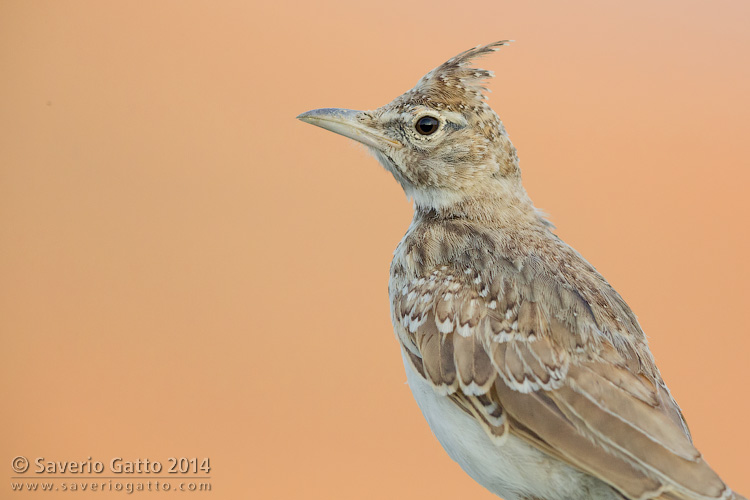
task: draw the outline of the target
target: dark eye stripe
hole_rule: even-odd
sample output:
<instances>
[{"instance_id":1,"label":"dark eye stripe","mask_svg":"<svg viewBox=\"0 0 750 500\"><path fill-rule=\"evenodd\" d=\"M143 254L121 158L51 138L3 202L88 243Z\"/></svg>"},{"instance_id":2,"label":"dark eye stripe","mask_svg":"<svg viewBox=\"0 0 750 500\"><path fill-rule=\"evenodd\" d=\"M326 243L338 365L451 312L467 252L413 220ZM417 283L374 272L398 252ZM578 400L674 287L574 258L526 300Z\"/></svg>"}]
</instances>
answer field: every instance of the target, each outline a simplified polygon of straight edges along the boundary
<instances>
[{"instance_id":1,"label":"dark eye stripe","mask_svg":"<svg viewBox=\"0 0 750 500\"><path fill-rule=\"evenodd\" d=\"M445 125L443 126L447 129L454 130L460 130L466 127L452 122L446 121Z\"/></svg>"},{"instance_id":2,"label":"dark eye stripe","mask_svg":"<svg viewBox=\"0 0 750 500\"><path fill-rule=\"evenodd\" d=\"M424 135L430 135L434 133L438 130L440 124L439 120L431 116L423 116L415 123L415 128L419 134Z\"/></svg>"}]
</instances>

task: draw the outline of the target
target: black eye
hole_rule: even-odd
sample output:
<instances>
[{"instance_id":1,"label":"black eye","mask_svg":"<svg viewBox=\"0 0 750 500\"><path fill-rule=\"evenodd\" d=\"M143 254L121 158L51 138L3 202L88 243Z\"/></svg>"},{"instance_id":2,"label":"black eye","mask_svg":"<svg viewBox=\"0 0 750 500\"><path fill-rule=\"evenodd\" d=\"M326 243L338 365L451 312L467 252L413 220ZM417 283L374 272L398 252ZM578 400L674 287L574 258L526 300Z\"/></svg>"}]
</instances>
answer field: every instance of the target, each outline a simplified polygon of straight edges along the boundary
<instances>
[{"instance_id":1,"label":"black eye","mask_svg":"<svg viewBox=\"0 0 750 500\"><path fill-rule=\"evenodd\" d=\"M415 127L417 132L423 135L430 135L434 133L438 130L440 124L439 120L431 116L424 116L417 121Z\"/></svg>"}]
</instances>

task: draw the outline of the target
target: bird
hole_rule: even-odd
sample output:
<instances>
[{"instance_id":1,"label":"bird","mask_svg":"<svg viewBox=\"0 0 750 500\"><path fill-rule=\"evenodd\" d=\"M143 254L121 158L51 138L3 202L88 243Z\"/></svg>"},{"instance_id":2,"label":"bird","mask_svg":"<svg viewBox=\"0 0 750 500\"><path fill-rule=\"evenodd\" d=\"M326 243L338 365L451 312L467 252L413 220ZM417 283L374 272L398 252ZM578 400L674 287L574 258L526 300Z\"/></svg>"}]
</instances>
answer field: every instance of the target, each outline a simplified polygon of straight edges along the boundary
<instances>
[{"instance_id":1,"label":"bird","mask_svg":"<svg viewBox=\"0 0 750 500\"><path fill-rule=\"evenodd\" d=\"M636 316L620 295L584 257L558 237L546 214L536 208L522 185L517 153L500 118L488 105L486 84L494 73L474 67L474 60L506 46L509 39L468 49L431 70L411 89L384 106L368 111L333 108L317 109L300 114L298 119L363 143L414 202L414 218L394 252L390 270L389 291L392 323L400 348L409 387L430 428L450 457L474 480L504 500L746 500L725 484L694 446L684 416L662 378Z\"/></svg>"}]
</instances>

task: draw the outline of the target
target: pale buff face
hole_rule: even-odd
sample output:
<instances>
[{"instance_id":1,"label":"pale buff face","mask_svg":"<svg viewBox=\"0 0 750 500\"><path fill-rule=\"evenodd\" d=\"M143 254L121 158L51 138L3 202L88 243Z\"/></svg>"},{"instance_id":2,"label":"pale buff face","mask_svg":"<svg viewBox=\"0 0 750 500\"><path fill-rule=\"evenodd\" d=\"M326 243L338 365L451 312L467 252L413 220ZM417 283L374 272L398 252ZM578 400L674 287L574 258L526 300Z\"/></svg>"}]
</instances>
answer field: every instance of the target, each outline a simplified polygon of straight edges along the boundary
<instances>
[{"instance_id":1,"label":"pale buff face","mask_svg":"<svg viewBox=\"0 0 750 500\"><path fill-rule=\"evenodd\" d=\"M498 137L494 143L482 134L481 130L469 122L466 116L459 112L443 110L408 101L400 103L401 97L395 101L374 111L361 113L358 118L366 126L397 142L399 146L387 144L382 148L370 147L377 158L395 177L410 196L421 190L470 191L473 184L483 184L500 173L501 158L497 155L496 148L497 144L511 146L507 136ZM422 133L424 123L432 123L434 131L428 134Z\"/></svg>"}]
</instances>

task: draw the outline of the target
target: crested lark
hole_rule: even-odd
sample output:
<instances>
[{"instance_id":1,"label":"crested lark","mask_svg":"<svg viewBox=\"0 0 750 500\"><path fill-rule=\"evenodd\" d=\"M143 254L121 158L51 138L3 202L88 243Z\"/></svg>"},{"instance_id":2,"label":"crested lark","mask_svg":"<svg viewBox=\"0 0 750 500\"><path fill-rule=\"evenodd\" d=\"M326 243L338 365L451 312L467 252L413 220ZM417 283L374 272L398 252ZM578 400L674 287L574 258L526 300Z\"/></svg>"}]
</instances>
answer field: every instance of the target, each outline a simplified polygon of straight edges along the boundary
<instances>
[{"instance_id":1,"label":"crested lark","mask_svg":"<svg viewBox=\"0 0 750 500\"><path fill-rule=\"evenodd\" d=\"M507 44L503 41L465 51L426 74L414 88L374 112L323 108L298 115L299 119L364 143L414 200L414 220L394 253L389 286L393 326L400 345L409 385L434 434L451 457L475 480L505 500L654 499L738 499L694 448L685 420L661 377L636 317L621 297L583 257L553 234L551 225L537 211L522 186L517 155L501 121L484 99L482 82L493 74L470 66L471 60Z\"/></svg>"}]
</instances>

